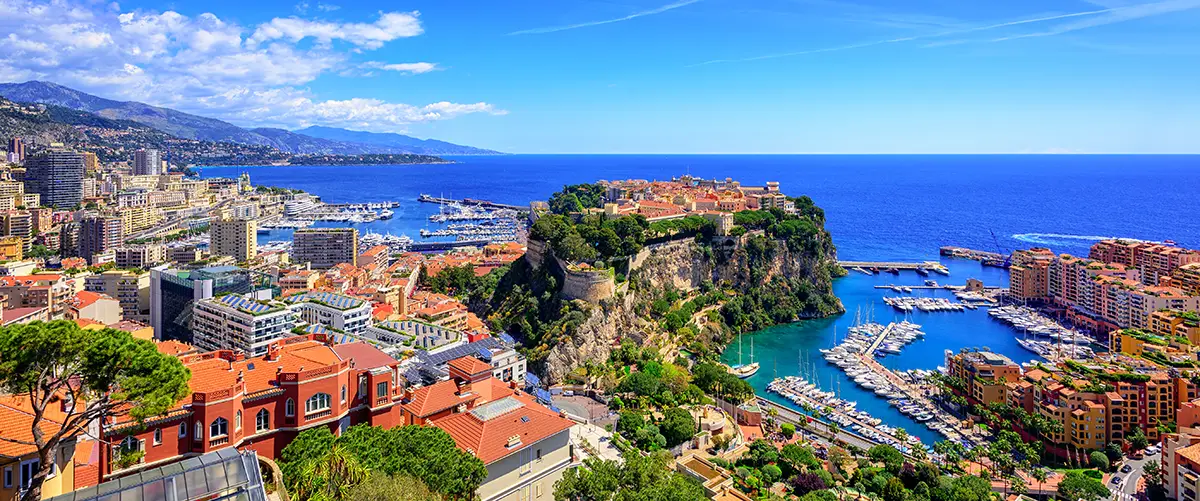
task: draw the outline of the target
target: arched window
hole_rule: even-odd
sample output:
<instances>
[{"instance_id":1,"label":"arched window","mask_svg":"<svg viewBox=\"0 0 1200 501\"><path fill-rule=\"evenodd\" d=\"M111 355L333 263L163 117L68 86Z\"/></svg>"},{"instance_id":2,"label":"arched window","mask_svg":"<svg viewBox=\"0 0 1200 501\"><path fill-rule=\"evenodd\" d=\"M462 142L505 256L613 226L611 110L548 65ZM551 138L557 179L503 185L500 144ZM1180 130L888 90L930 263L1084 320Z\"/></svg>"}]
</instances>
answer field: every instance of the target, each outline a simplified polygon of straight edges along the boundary
<instances>
[{"instance_id":1,"label":"arched window","mask_svg":"<svg viewBox=\"0 0 1200 501\"><path fill-rule=\"evenodd\" d=\"M324 393L316 393L306 401L306 414L309 414L330 409L331 405L331 395Z\"/></svg>"},{"instance_id":2,"label":"arched window","mask_svg":"<svg viewBox=\"0 0 1200 501\"><path fill-rule=\"evenodd\" d=\"M201 422L197 421L194 427L195 428L194 433L194 440L203 440L203 430L202 426L203 426Z\"/></svg>"},{"instance_id":3,"label":"arched window","mask_svg":"<svg viewBox=\"0 0 1200 501\"><path fill-rule=\"evenodd\" d=\"M154 445L158 445L162 444L162 428L155 428L153 435L153 441Z\"/></svg>"},{"instance_id":4,"label":"arched window","mask_svg":"<svg viewBox=\"0 0 1200 501\"><path fill-rule=\"evenodd\" d=\"M256 432L266 431L270 429L270 413L265 409L261 409L256 415Z\"/></svg>"},{"instance_id":5,"label":"arched window","mask_svg":"<svg viewBox=\"0 0 1200 501\"><path fill-rule=\"evenodd\" d=\"M121 442L119 447L122 453L131 452L137 451L141 449L141 441L133 436L126 436Z\"/></svg>"},{"instance_id":6,"label":"arched window","mask_svg":"<svg viewBox=\"0 0 1200 501\"><path fill-rule=\"evenodd\" d=\"M340 400L341 404L345 404L347 400L347 387L344 385L342 385L341 390L341 398Z\"/></svg>"},{"instance_id":7,"label":"arched window","mask_svg":"<svg viewBox=\"0 0 1200 501\"><path fill-rule=\"evenodd\" d=\"M295 415L295 404L292 398L288 398L285 403L285 416L291 417Z\"/></svg>"},{"instance_id":8,"label":"arched window","mask_svg":"<svg viewBox=\"0 0 1200 501\"><path fill-rule=\"evenodd\" d=\"M235 415L235 430L240 431L242 427L242 411L238 410Z\"/></svg>"},{"instance_id":9,"label":"arched window","mask_svg":"<svg viewBox=\"0 0 1200 501\"><path fill-rule=\"evenodd\" d=\"M228 424L226 419L219 417L213 421L210 426L210 439L227 436L228 432Z\"/></svg>"},{"instance_id":10,"label":"arched window","mask_svg":"<svg viewBox=\"0 0 1200 501\"><path fill-rule=\"evenodd\" d=\"M180 438L185 438L187 435L187 429L186 422L182 423L180 423L178 431L178 434Z\"/></svg>"}]
</instances>

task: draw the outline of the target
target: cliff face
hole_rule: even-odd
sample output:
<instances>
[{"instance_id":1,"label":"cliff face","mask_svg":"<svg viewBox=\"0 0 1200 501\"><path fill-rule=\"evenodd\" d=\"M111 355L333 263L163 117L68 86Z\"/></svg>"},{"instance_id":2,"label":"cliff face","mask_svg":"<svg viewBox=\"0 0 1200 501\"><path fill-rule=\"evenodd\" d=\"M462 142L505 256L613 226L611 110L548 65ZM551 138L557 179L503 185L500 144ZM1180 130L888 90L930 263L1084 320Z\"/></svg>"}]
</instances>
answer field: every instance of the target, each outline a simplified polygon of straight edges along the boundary
<instances>
[{"instance_id":1,"label":"cliff face","mask_svg":"<svg viewBox=\"0 0 1200 501\"><path fill-rule=\"evenodd\" d=\"M560 382L572 371L588 362L604 362L625 337L642 345L655 341L673 352L677 347L658 325L662 318L652 318L643 306L662 290L670 288L681 291L692 291L709 282L723 289L730 289L743 293L779 278L792 279L807 284L817 293L832 296L832 281L829 270L836 265L836 254L830 241L818 242L807 250L793 250L783 241L750 234L740 239L729 238L702 247L691 239L649 246L631 259L629 278L637 287L619 287L615 297L589 306L591 314L578 328L550 349L543 365L543 376L551 383ZM797 312L796 318L810 318L822 315L814 311ZM835 310L842 311L839 301Z\"/></svg>"}]
</instances>

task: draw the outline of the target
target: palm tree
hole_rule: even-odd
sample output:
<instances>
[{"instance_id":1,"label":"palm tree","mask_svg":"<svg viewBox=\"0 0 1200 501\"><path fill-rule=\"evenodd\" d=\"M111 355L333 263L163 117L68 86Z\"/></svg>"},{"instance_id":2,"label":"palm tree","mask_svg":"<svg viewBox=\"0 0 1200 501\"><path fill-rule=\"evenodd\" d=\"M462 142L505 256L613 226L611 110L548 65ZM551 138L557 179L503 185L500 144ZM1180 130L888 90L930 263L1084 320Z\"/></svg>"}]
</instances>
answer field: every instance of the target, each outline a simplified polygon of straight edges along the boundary
<instances>
[{"instance_id":1,"label":"palm tree","mask_svg":"<svg viewBox=\"0 0 1200 501\"><path fill-rule=\"evenodd\" d=\"M303 499L323 494L325 498L333 500L344 500L349 489L366 479L367 472L360 464L355 456L343 446L335 444L330 449L326 455L320 459L308 462L303 469L302 477L308 481L303 481L297 494L298 498Z\"/></svg>"}]
</instances>

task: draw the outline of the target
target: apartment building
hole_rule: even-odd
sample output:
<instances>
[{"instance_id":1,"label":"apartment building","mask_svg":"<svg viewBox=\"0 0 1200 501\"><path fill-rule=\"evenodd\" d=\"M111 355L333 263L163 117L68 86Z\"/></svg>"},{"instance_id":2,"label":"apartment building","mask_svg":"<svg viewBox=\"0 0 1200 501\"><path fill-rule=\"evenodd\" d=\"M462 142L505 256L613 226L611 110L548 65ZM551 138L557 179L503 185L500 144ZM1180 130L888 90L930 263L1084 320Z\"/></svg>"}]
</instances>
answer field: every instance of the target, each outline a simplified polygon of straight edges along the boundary
<instances>
[{"instance_id":1,"label":"apartment building","mask_svg":"<svg viewBox=\"0 0 1200 501\"><path fill-rule=\"evenodd\" d=\"M28 211L20 210L7 210L1 216L4 235L12 237L18 237L22 239L22 246L23 252L27 252L31 249L33 225L32 216Z\"/></svg>"},{"instance_id":2,"label":"apartment building","mask_svg":"<svg viewBox=\"0 0 1200 501\"><path fill-rule=\"evenodd\" d=\"M346 263L357 266L358 244L358 233L356 228L307 228L294 231L293 237L292 260L298 264L309 263L313 269L329 269L340 263Z\"/></svg>"},{"instance_id":3,"label":"apartment building","mask_svg":"<svg viewBox=\"0 0 1200 501\"><path fill-rule=\"evenodd\" d=\"M1147 330L1156 335L1164 337L1181 337L1189 340L1192 345L1200 345L1200 315L1194 311L1185 311L1165 309L1151 313L1148 317Z\"/></svg>"},{"instance_id":4,"label":"apartment building","mask_svg":"<svg viewBox=\"0 0 1200 501\"><path fill-rule=\"evenodd\" d=\"M106 216L87 216L80 221L79 242L79 255L91 262L96 255L115 248L121 245L124 232L124 221L122 217Z\"/></svg>"},{"instance_id":5,"label":"apartment building","mask_svg":"<svg viewBox=\"0 0 1200 501\"><path fill-rule=\"evenodd\" d=\"M309 291L289 296L283 300L290 305L290 309L297 314L304 321L311 324L318 324L333 328L345 333L356 334L365 330L370 322L372 310L370 302L360 299L335 293L315 291Z\"/></svg>"},{"instance_id":6,"label":"apartment building","mask_svg":"<svg viewBox=\"0 0 1200 501\"><path fill-rule=\"evenodd\" d=\"M210 222L210 233L213 255L231 256L238 262L247 262L257 257L257 225L254 219L223 219Z\"/></svg>"},{"instance_id":7,"label":"apartment building","mask_svg":"<svg viewBox=\"0 0 1200 501\"><path fill-rule=\"evenodd\" d=\"M47 307L50 318L62 318L68 303L75 293L75 287L70 283L68 278L61 275L39 274L20 276L0 276L0 297L3 301L3 309L32 308Z\"/></svg>"},{"instance_id":8,"label":"apartment building","mask_svg":"<svg viewBox=\"0 0 1200 501\"><path fill-rule=\"evenodd\" d=\"M274 279L268 275L231 266L214 266L192 270L169 269L164 266L150 270L151 323L156 339L192 343L192 332L191 325L196 301L225 294L246 294L263 290L262 297L270 297L266 292L275 289Z\"/></svg>"},{"instance_id":9,"label":"apartment building","mask_svg":"<svg viewBox=\"0 0 1200 501\"><path fill-rule=\"evenodd\" d=\"M1089 251L1089 258L1108 263L1118 263L1139 270L1141 281L1147 285L1159 285L1163 278L1170 277L1175 270L1181 266L1192 263L1200 263L1200 251L1172 246L1146 242L1123 240L1106 240L1094 244Z\"/></svg>"},{"instance_id":10,"label":"apartment building","mask_svg":"<svg viewBox=\"0 0 1200 501\"><path fill-rule=\"evenodd\" d=\"M295 316L284 303L273 301L258 301L235 294L229 294L216 298L199 300L195 303L193 325L193 342L196 347L206 351L227 350L241 351L251 356L265 355L269 344L286 335L295 326Z\"/></svg>"},{"instance_id":11,"label":"apartment building","mask_svg":"<svg viewBox=\"0 0 1200 501\"><path fill-rule=\"evenodd\" d=\"M1056 256L1047 248L1034 248L1027 250L1020 250L1013 252L1011 259L1010 276L1010 294L1019 299L1029 301L1046 299L1049 294L1049 268Z\"/></svg>"},{"instance_id":12,"label":"apartment building","mask_svg":"<svg viewBox=\"0 0 1200 501\"><path fill-rule=\"evenodd\" d=\"M949 375L963 380L967 394L973 401L986 405L995 402L1008 402L1008 383L1016 382L1021 376L1021 367L1007 357L996 353L971 351L963 353L957 353L946 350L946 365Z\"/></svg>"},{"instance_id":13,"label":"apartment building","mask_svg":"<svg viewBox=\"0 0 1200 501\"><path fill-rule=\"evenodd\" d=\"M32 445L4 441L0 445L0 470L3 480L0 486L0 499L16 501L24 490L28 488L41 465L37 449ZM53 475L42 482L42 498L49 498L84 486L84 477L77 478L76 465L76 453L84 454L87 450L77 446L78 440L69 440L61 443L53 453L54 462ZM31 432L34 409L27 397L3 394L0 398L0 418L6 438L24 441L32 444L34 440ZM59 421L66 418L61 406L50 405L48 409L47 419Z\"/></svg>"},{"instance_id":14,"label":"apartment building","mask_svg":"<svg viewBox=\"0 0 1200 501\"><path fill-rule=\"evenodd\" d=\"M19 261L23 259L24 255L24 239L19 236L6 236L0 238L0 260L7 261Z\"/></svg>"},{"instance_id":15,"label":"apartment building","mask_svg":"<svg viewBox=\"0 0 1200 501\"><path fill-rule=\"evenodd\" d=\"M83 197L82 185L85 169L83 157L78 153L60 150L53 150L26 160L25 187L28 192L40 195L42 205L63 209L71 209L81 204Z\"/></svg>"},{"instance_id":16,"label":"apartment building","mask_svg":"<svg viewBox=\"0 0 1200 501\"><path fill-rule=\"evenodd\" d=\"M124 246L113 249L116 266L120 268L149 268L166 262L167 253L165 245L161 244L143 244L139 245Z\"/></svg>"},{"instance_id":17,"label":"apartment building","mask_svg":"<svg viewBox=\"0 0 1200 501\"><path fill-rule=\"evenodd\" d=\"M140 273L122 270L112 270L97 274L91 275L84 278L84 286L85 290L104 294L117 300L120 304L123 319L145 323L150 321L150 275L147 271Z\"/></svg>"},{"instance_id":18,"label":"apartment building","mask_svg":"<svg viewBox=\"0 0 1200 501\"><path fill-rule=\"evenodd\" d=\"M141 206L127 207L123 208L118 211L118 217L120 218L124 234L129 235L151 228L161 222L163 217L161 211L157 208L143 205Z\"/></svg>"}]
</instances>

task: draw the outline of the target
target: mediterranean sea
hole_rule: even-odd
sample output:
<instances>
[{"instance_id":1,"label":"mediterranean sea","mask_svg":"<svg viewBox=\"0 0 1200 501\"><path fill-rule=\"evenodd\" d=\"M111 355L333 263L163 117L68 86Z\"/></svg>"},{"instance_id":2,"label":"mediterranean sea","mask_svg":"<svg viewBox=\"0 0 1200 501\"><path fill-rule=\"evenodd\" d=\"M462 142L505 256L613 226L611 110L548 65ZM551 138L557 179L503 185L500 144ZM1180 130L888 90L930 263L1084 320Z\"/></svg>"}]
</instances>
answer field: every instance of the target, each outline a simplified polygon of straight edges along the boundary
<instances>
[{"instance_id":1,"label":"mediterranean sea","mask_svg":"<svg viewBox=\"0 0 1200 501\"><path fill-rule=\"evenodd\" d=\"M248 171L253 184L297 188L320 196L327 202L399 201L393 219L356 225L361 231L416 235L439 207L415 202L420 193L457 198L468 197L518 205L544 199L564 185L607 179L666 179L688 173L705 178L730 177L750 185L779 180L783 192L793 196L808 195L826 212L827 224L842 260L936 260L940 245L954 245L989 251L1046 246L1057 252L1085 255L1092 242L1114 236L1157 241L1172 240L1183 246L1200 247L1200 196L1200 156L1044 155L511 155L451 157L457 164L376 166L204 167L203 177L234 177ZM910 272L869 276L852 272L833 286L849 313L838 317L779 326L743 336L743 356L748 360L752 338L760 372L748 380L762 396L783 402L764 389L773 377L800 374L802 364L815 370L817 382L826 389L838 389L864 409L930 444L939 437L844 377L837 367L827 364L816 350L828 347L853 324L856 311L885 323L895 316L873 285L895 284L920 285L926 278L960 285L973 276L990 285L1007 285L1007 273L972 261L941 259L952 275L923 277ZM1024 363L1035 357L1015 343L1015 331L990 319L982 309L964 312L914 313L912 321L924 325L925 338L882 360L886 366L902 369L931 369L944 364L944 350L984 346ZM260 236L260 243L290 239L289 231ZM737 361L737 341L725 354L726 360ZM951 296L944 291L914 293Z\"/></svg>"}]
</instances>

